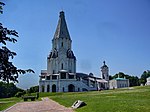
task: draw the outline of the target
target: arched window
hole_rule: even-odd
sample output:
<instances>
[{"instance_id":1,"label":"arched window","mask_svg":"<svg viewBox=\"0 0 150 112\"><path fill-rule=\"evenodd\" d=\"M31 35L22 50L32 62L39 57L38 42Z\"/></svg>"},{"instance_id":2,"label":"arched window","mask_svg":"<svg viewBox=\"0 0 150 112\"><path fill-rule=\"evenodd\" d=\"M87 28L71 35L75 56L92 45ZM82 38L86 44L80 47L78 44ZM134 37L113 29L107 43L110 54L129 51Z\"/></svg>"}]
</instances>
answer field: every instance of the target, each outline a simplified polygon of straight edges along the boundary
<instances>
[{"instance_id":1,"label":"arched window","mask_svg":"<svg viewBox=\"0 0 150 112\"><path fill-rule=\"evenodd\" d=\"M63 62L61 65L61 69L63 69Z\"/></svg>"},{"instance_id":2,"label":"arched window","mask_svg":"<svg viewBox=\"0 0 150 112\"><path fill-rule=\"evenodd\" d=\"M78 88L78 93L80 90L80 88Z\"/></svg>"},{"instance_id":3,"label":"arched window","mask_svg":"<svg viewBox=\"0 0 150 112\"><path fill-rule=\"evenodd\" d=\"M47 92L50 92L50 87L51 86L47 85Z\"/></svg>"},{"instance_id":4,"label":"arched window","mask_svg":"<svg viewBox=\"0 0 150 112\"><path fill-rule=\"evenodd\" d=\"M61 44L61 47L63 47L63 41Z\"/></svg>"},{"instance_id":5,"label":"arched window","mask_svg":"<svg viewBox=\"0 0 150 112\"><path fill-rule=\"evenodd\" d=\"M42 91L43 93L45 88L43 84L42 86Z\"/></svg>"},{"instance_id":6,"label":"arched window","mask_svg":"<svg viewBox=\"0 0 150 112\"><path fill-rule=\"evenodd\" d=\"M73 84L69 84L71 85L68 85L68 92L75 92L75 86Z\"/></svg>"},{"instance_id":7,"label":"arched window","mask_svg":"<svg viewBox=\"0 0 150 112\"><path fill-rule=\"evenodd\" d=\"M53 70L53 74L55 74L55 70Z\"/></svg>"},{"instance_id":8,"label":"arched window","mask_svg":"<svg viewBox=\"0 0 150 112\"><path fill-rule=\"evenodd\" d=\"M56 92L56 85L54 83L52 86L52 92Z\"/></svg>"}]
</instances>

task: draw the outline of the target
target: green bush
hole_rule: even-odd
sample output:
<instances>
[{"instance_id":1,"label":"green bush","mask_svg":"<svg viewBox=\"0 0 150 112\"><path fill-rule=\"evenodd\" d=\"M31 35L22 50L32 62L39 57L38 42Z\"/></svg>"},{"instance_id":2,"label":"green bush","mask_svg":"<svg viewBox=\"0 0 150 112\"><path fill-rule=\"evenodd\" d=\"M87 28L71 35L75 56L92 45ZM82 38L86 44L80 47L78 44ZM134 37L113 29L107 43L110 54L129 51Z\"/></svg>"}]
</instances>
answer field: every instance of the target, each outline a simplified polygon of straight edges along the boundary
<instances>
[{"instance_id":1,"label":"green bush","mask_svg":"<svg viewBox=\"0 0 150 112\"><path fill-rule=\"evenodd\" d=\"M23 92L17 92L15 95L15 97L20 97L24 95L25 94L24 90Z\"/></svg>"}]
</instances>

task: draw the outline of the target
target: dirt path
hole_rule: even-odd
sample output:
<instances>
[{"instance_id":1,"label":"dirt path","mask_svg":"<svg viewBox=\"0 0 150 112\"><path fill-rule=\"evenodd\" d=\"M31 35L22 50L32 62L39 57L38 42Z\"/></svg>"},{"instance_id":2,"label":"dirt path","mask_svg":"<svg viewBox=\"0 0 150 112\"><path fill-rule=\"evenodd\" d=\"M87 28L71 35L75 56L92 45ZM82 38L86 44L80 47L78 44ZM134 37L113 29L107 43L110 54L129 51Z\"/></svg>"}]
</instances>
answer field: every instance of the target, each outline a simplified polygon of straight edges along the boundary
<instances>
[{"instance_id":1,"label":"dirt path","mask_svg":"<svg viewBox=\"0 0 150 112\"><path fill-rule=\"evenodd\" d=\"M42 101L30 102L24 102L18 103L6 110L3 112L74 112L71 108L67 108L50 99L48 98L43 98Z\"/></svg>"}]
</instances>

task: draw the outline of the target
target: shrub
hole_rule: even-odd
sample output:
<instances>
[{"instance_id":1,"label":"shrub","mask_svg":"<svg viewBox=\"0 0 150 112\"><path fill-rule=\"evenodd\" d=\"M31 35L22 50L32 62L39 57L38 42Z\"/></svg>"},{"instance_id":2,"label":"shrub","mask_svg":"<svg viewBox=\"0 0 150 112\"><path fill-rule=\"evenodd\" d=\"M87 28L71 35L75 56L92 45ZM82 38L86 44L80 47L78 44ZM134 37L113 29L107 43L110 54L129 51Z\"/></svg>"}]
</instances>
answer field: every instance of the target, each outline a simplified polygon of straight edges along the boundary
<instances>
[{"instance_id":1,"label":"shrub","mask_svg":"<svg viewBox=\"0 0 150 112\"><path fill-rule=\"evenodd\" d=\"M25 94L24 90L23 92L17 92L15 95L15 97L20 97L24 95Z\"/></svg>"}]
</instances>

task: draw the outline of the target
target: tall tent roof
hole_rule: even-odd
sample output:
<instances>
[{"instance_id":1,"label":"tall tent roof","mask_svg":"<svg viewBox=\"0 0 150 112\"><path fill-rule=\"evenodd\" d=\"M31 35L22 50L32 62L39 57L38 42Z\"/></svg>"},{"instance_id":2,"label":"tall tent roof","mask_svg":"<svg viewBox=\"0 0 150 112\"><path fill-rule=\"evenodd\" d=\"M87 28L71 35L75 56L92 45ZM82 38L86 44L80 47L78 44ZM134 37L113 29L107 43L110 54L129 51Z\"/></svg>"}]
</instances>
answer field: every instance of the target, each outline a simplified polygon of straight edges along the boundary
<instances>
[{"instance_id":1,"label":"tall tent roof","mask_svg":"<svg viewBox=\"0 0 150 112\"><path fill-rule=\"evenodd\" d=\"M64 12L62 11L61 10L59 17L58 25L57 26L56 31L54 35L54 39L59 38L69 38L70 39L69 31L68 30L65 18Z\"/></svg>"}]
</instances>

